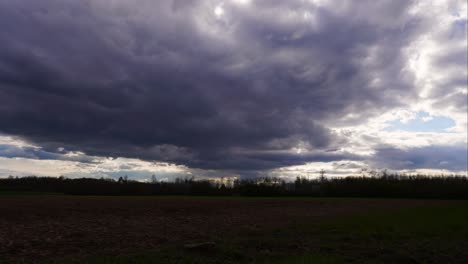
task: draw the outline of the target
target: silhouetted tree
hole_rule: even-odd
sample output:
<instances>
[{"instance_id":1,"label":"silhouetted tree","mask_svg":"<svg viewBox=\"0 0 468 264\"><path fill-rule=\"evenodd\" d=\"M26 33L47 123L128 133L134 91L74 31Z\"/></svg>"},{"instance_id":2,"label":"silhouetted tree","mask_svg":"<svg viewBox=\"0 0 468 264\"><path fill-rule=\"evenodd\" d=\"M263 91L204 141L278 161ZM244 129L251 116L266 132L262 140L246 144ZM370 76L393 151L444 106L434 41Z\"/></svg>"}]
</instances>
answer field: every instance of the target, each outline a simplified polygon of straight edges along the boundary
<instances>
[{"instance_id":1,"label":"silhouetted tree","mask_svg":"<svg viewBox=\"0 0 468 264\"><path fill-rule=\"evenodd\" d=\"M325 177L324 172L321 178L309 180L303 177L297 177L295 181L287 183L278 178L244 179L235 179L232 186L226 184L188 178L184 180L178 179L174 182L157 182L153 183L132 181L125 177L119 177L118 181L109 178L105 179L83 178L73 179L46 177L16 177L0 178L0 191L13 191L56 192L69 194L92 195L206 195L235 195L258 196L321 196L344 197L383 197L416 198L468 199L468 178L464 176L437 176L419 175L411 176L384 171L378 174L382 177L352 177L320 179Z\"/></svg>"}]
</instances>

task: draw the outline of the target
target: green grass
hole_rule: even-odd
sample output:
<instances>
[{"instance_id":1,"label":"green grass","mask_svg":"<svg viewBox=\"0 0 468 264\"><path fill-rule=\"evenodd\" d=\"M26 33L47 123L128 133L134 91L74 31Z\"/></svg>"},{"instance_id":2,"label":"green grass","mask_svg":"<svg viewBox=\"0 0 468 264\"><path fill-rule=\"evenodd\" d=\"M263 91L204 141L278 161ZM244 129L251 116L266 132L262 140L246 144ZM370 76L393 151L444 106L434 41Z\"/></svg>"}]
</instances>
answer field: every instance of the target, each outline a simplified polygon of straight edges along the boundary
<instances>
[{"instance_id":1,"label":"green grass","mask_svg":"<svg viewBox=\"0 0 468 264\"><path fill-rule=\"evenodd\" d=\"M270 263L274 264L293 263L322 263L326 264L345 263L462 263L468 259L468 201L449 205L425 207L399 210L392 212L375 211L365 215L357 215L310 223L300 221L290 227L269 232L253 231L225 235L214 239L216 246L208 252L195 252L185 250L181 245L177 245L161 249L120 256L107 256L93 257L75 262L67 259L67 263L89 263L93 264L116 263L133 263L137 264L158 263L176 264L245 263Z\"/></svg>"},{"instance_id":2,"label":"green grass","mask_svg":"<svg viewBox=\"0 0 468 264\"><path fill-rule=\"evenodd\" d=\"M305 226L301 229L306 230L309 236L317 232L322 239L322 247L327 251L333 254L346 256L348 261L353 260L361 263L455 263L460 259L468 260L468 254L466 250L468 246L468 202L456 205L431 207L412 209L406 209L391 213L378 212L366 215L338 219L318 226Z\"/></svg>"}]
</instances>

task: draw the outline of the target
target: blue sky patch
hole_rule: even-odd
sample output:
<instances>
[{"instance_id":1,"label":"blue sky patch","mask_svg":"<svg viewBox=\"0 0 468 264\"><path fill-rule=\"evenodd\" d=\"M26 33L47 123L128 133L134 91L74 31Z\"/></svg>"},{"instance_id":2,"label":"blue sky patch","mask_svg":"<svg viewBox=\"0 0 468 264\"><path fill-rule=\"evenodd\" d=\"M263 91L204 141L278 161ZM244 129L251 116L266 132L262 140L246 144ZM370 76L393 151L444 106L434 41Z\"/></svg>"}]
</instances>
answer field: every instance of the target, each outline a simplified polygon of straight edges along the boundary
<instances>
[{"instance_id":1,"label":"blue sky patch","mask_svg":"<svg viewBox=\"0 0 468 264\"><path fill-rule=\"evenodd\" d=\"M384 130L389 131L395 131L399 130L413 132L446 132L446 129L453 127L455 124L454 120L448 117L444 116L431 116L426 112L418 112L416 118L405 123L401 122L400 120L396 120L389 122L389 126Z\"/></svg>"}]
</instances>

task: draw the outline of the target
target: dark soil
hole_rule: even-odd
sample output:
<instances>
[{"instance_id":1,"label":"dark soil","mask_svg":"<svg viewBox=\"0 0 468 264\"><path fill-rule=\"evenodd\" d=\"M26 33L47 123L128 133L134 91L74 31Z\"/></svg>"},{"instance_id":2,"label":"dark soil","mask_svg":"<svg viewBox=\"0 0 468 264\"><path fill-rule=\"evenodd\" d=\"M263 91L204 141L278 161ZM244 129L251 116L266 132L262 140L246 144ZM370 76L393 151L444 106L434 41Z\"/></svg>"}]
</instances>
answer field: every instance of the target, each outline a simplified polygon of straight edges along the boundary
<instances>
[{"instance_id":1,"label":"dark soil","mask_svg":"<svg viewBox=\"0 0 468 264\"><path fill-rule=\"evenodd\" d=\"M22 196L0 197L0 256L10 262L38 262L45 259L58 259L66 257L83 257L102 254L119 254L140 250L154 249L165 245L193 243L199 241L209 241L215 237L228 234L231 236L237 232L244 232L280 229L305 221L317 221L342 215L361 214L374 210L402 208L448 203L444 201L355 199L266 199L232 198L156 197L98 197L58 196Z\"/></svg>"}]
</instances>

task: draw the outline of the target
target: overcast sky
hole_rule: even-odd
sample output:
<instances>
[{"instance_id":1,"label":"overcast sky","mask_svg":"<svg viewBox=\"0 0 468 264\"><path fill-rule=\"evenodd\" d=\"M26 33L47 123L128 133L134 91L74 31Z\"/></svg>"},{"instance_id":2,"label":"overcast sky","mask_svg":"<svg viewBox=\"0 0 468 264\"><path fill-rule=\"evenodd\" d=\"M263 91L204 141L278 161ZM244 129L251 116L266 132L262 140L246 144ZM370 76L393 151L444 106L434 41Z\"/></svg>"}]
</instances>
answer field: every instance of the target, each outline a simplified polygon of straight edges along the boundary
<instances>
[{"instance_id":1,"label":"overcast sky","mask_svg":"<svg viewBox=\"0 0 468 264\"><path fill-rule=\"evenodd\" d=\"M114 177L125 175L137 179L147 179L152 173L162 180L191 176L203 177L234 176L242 177L315 175L324 168L329 175L359 175L363 168L432 173L467 173L467 2L463 0L388 0L384 1L268 0L35 0L0 0L0 176L27 175Z\"/></svg>"}]
</instances>

